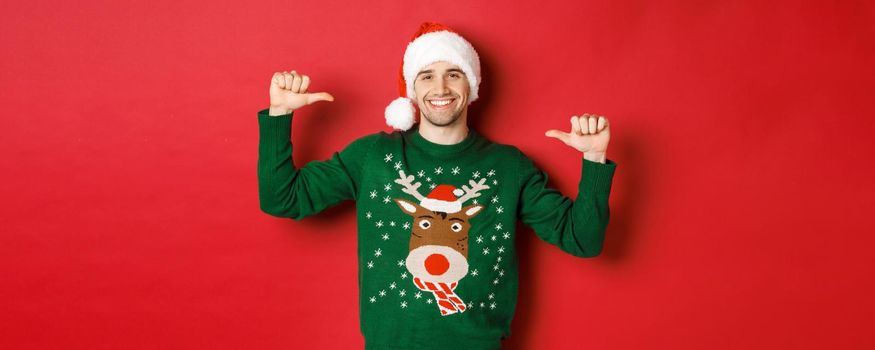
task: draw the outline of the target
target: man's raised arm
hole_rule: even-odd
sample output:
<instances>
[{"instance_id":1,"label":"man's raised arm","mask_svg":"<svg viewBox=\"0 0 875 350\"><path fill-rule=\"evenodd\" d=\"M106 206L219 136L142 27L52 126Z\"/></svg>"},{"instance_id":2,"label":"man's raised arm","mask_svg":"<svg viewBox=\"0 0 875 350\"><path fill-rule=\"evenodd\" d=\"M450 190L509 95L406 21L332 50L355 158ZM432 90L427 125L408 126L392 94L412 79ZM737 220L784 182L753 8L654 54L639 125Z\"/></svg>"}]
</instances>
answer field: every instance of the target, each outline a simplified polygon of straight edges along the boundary
<instances>
[{"instance_id":1,"label":"man's raised arm","mask_svg":"<svg viewBox=\"0 0 875 350\"><path fill-rule=\"evenodd\" d=\"M308 76L292 71L274 73L270 85L270 108L258 112L259 134L258 179L260 204L261 210L273 216L293 218L297 220L320 212L326 208L347 199L354 199L360 185L361 161L372 143L373 137L361 138L347 146L343 151L334 153L330 159L323 161L312 161L299 169L295 167L292 156L291 128L293 112L299 108L320 101L333 101L333 97L327 93L307 93L310 81Z\"/></svg>"},{"instance_id":2,"label":"man's raised arm","mask_svg":"<svg viewBox=\"0 0 875 350\"><path fill-rule=\"evenodd\" d=\"M610 215L608 201L616 163L606 158L606 152L610 136L610 130L607 119L602 116L585 114L580 117L575 116L571 117L571 131L550 130L546 132L546 136L556 138L579 151L583 152L581 180L578 187L578 194L573 201L548 184L548 174L537 168L531 160L521 154L519 173L522 186L519 213L521 221L532 228L541 239L560 248L564 251L578 257L594 257L601 253Z\"/></svg>"}]
</instances>

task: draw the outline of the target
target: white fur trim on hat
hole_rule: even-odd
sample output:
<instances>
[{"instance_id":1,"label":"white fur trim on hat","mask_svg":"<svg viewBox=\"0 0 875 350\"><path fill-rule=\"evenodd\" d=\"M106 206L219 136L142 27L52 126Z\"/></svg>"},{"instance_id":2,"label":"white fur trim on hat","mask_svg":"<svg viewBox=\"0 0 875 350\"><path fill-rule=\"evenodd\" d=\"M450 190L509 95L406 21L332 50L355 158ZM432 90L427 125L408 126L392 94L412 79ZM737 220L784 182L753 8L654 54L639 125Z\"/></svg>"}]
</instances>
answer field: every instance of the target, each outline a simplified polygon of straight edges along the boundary
<instances>
[{"instance_id":1,"label":"white fur trim on hat","mask_svg":"<svg viewBox=\"0 0 875 350\"><path fill-rule=\"evenodd\" d=\"M415 109L411 99L404 97L399 97L391 102L385 109L385 116L387 124L393 128L406 131L411 128L415 121Z\"/></svg>"},{"instance_id":2,"label":"white fur trim on hat","mask_svg":"<svg viewBox=\"0 0 875 350\"><path fill-rule=\"evenodd\" d=\"M472 45L458 34L448 31L437 31L423 34L408 45L403 58L403 74L407 90L407 96L416 99L413 84L416 76L422 68L439 61L444 61L458 66L465 74L470 88L468 104L478 99L478 89L481 77L479 57Z\"/></svg>"},{"instance_id":3,"label":"white fur trim on hat","mask_svg":"<svg viewBox=\"0 0 875 350\"><path fill-rule=\"evenodd\" d=\"M457 201L450 202L431 198L425 198L421 201L420 205L425 208L430 210L435 211L450 213L456 213L461 211L461 203Z\"/></svg>"}]
</instances>

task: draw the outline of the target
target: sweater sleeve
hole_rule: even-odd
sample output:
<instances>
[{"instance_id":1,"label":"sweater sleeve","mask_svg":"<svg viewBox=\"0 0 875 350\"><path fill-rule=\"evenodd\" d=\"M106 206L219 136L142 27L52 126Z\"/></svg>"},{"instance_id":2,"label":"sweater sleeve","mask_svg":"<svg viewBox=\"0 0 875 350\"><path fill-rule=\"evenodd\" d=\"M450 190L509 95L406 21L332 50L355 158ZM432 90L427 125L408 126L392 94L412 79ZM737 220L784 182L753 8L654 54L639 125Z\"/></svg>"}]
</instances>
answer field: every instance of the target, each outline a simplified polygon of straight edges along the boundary
<instances>
[{"instance_id":1,"label":"sweater sleeve","mask_svg":"<svg viewBox=\"0 0 875 350\"><path fill-rule=\"evenodd\" d=\"M292 120L292 113L281 116L269 116L267 108L258 112L259 136L258 162L257 167L261 211L277 217L285 217L299 220L315 214L344 200L356 199L360 186L364 159L376 139L377 134L366 136L352 142L340 152L334 152L329 159L322 161L311 161L299 169L295 166L292 156L291 128Z\"/></svg>"},{"instance_id":2,"label":"sweater sleeve","mask_svg":"<svg viewBox=\"0 0 875 350\"><path fill-rule=\"evenodd\" d=\"M540 239L551 244L572 255L579 257L593 257L599 255L602 249L607 225L609 220L609 205L608 201L614 172L617 164L610 159L604 164L583 159L582 171L577 198L573 201L548 184L548 174L537 168L529 158L520 153L520 174L521 196L518 210L521 221L532 228Z\"/></svg>"}]
</instances>

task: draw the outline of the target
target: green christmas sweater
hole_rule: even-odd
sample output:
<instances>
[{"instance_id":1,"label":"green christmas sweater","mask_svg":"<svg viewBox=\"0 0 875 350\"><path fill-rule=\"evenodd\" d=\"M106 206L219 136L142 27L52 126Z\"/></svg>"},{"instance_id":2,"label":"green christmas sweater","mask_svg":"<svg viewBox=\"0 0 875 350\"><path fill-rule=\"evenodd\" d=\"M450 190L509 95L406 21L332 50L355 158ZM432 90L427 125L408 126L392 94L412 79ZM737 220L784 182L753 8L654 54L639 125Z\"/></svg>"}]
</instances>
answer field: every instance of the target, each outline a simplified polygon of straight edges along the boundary
<instances>
[{"instance_id":1,"label":"green christmas sweater","mask_svg":"<svg viewBox=\"0 0 875 350\"><path fill-rule=\"evenodd\" d=\"M532 228L539 238L577 257L592 257L600 254L609 217L608 199L616 163L609 159L605 164L583 160L578 195L574 201L548 185L548 176L515 146L493 143L471 129L463 142L451 145L435 144L422 137L416 128L403 132L380 132L361 137L323 161L312 161L299 168L293 162L291 136L292 114L270 117L267 109L258 112L260 134L258 168L260 208L269 215L300 220L345 200L357 202L360 326L367 349L500 349L501 339L508 337L517 300L518 280L518 262L515 243L517 219Z\"/></svg>"}]
</instances>

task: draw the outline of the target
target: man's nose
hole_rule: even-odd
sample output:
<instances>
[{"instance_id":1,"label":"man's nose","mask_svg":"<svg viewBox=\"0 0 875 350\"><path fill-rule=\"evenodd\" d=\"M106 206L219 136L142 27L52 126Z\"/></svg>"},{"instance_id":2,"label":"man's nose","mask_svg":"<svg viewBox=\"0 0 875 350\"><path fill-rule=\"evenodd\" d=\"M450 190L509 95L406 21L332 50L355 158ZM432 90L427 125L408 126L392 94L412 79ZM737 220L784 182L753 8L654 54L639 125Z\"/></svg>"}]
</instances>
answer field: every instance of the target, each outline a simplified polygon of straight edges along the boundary
<instances>
[{"instance_id":1,"label":"man's nose","mask_svg":"<svg viewBox=\"0 0 875 350\"><path fill-rule=\"evenodd\" d=\"M447 82L443 79L437 79L437 87L436 85L437 91L438 91L443 94L449 92L448 86Z\"/></svg>"}]
</instances>

